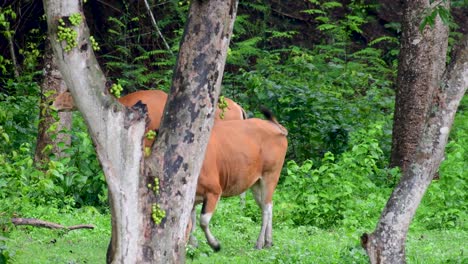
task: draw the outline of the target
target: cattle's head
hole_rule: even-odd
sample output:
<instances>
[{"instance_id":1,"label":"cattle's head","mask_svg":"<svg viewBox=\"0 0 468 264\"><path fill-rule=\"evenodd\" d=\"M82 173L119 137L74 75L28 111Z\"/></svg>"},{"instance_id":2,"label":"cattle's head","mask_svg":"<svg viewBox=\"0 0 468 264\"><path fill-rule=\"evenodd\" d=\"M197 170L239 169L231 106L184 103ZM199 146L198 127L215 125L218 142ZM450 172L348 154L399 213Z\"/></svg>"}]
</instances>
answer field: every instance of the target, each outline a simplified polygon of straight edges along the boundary
<instances>
[{"instance_id":1,"label":"cattle's head","mask_svg":"<svg viewBox=\"0 0 468 264\"><path fill-rule=\"evenodd\" d=\"M60 93L56 98L52 104L52 107L58 111L75 111L76 109L76 107L72 96L70 92L67 91L67 92Z\"/></svg>"}]
</instances>

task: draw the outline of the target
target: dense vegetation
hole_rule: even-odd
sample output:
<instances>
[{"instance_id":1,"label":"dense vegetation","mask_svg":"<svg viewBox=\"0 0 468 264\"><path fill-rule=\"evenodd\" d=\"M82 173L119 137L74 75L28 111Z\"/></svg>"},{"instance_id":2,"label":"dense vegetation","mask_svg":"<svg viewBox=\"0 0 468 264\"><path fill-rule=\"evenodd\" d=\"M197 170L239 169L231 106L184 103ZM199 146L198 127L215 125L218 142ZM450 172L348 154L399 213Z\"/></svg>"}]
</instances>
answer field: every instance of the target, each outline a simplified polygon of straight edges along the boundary
<instances>
[{"instance_id":1,"label":"dense vegetation","mask_svg":"<svg viewBox=\"0 0 468 264\"><path fill-rule=\"evenodd\" d=\"M220 234L220 241L227 247L218 255L213 255L205 243L199 249L187 248L187 256L195 263L229 263L235 257L239 262L306 263L365 263L365 254L358 244L358 235L373 228L383 207L399 177L398 168L388 169L398 48L398 22L387 23L385 34L369 36L363 42L363 27L377 22L378 5L351 0L345 7L340 2L322 0L294 7L310 21L312 33L306 33L293 25L302 21L276 15L271 3L241 2L225 73L223 93L241 104L254 117L260 104L271 108L283 125L288 128L290 145L281 179L274 198L275 246L271 251L256 252L252 248L261 216L252 198L248 196L246 209L240 209L235 198L224 201L213 219L213 232ZM59 132L72 134L72 144L66 148L67 157L52 157L47 164L40 166L33 161L38 124L40 91L42 43L45 30L40 22L39 27L28 32L24 46L19 52L21 76L13 75L15 65L9 57L0 55L0 195L0 262L26 263L27 258L42 253L41 246L50 247L51 239L79 244L76 251L86 251L86 240L99 240L97 259L87 256L60 256L65 250L59 250L54 257L45 257L38 263L91 262L103 261L110 230L106 183L85 125L79 113L74 113L72 130ZM188 2L158 6L161 16L158 22L171 48L171 53L150 34L151 26L146 13L124 1L121 7L122 15L106 17L106 33L98 31L98 17L88 10L101 50L97 55L110 80L123 86L126 93L141 89L169 89L175 57L182 32ZM468 235L467 229L468 123L468 98L464 97L459 110L446 152L446 158L439 171L439 179L433 182L418 211L409 240L409 260L413 263L466 263L466 247L462 246ZM34 217L52 221L74 224L89 222L99 226L95 231L74 231L70 233L13 228L10 222L12 216ZM3 8L0 12L0 32L6 36L11 30L8 24L17 20L13 9ZM23 247L28 239L41 241L30 250ZM303 34L319 36L304 42ZM443 251L430 250L438 247L447 249ZM452 42L457 40L457 34L452 34Z\"/></svg>"}]
</instances>

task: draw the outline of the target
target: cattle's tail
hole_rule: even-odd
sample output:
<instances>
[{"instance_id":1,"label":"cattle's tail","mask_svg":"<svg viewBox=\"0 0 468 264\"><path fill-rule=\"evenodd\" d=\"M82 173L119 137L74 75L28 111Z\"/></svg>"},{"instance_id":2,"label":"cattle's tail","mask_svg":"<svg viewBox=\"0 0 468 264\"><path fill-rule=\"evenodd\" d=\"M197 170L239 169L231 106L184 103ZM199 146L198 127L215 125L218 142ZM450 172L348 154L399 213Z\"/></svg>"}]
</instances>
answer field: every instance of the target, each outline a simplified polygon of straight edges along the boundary
<instances>
[{"instance_id":1,"label":"cattle's tail","mask_svg":"<svg viewBox=\"0 0 468 264\"><path fill-rule=\"evenodd\" d=\"M244 120L248 118L247 113L244 109L244 107L243 109L240 105L240 107L242 111L242 120Z\"/></svg>"},{"instance_id":2,"label":"cattle's tail","mask_svg":"<svg viewBox=\"0 0 468 264\"><path fill-rule=\"evenodd\" d=\"M287 129L280 124L277 120L276 118L270 110L263 106L259 108L261 109L260 110L265 117L267 119L275 124L279 129L284 136L287 136L288 134L288 133Z\"/></svg>"}]
</instances>

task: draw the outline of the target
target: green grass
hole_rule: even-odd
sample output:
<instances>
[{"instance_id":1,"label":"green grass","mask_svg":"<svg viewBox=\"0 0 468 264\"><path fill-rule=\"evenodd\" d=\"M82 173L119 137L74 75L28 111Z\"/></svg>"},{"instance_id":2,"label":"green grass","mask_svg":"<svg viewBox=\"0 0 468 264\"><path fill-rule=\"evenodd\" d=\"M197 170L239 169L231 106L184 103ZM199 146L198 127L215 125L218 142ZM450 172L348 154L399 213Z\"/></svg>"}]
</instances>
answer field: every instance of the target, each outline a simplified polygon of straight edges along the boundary
<instances>
[{"instance_id":1,"label":"green grass","mask_svg":"<svg viewBox=\"0 0 468 264\"><path fill-rule=\"evenodd\" d=\"M309 226L293 227L287 224L275 222L273 231L274 237L274 246L266 250L257 250L253 249L260 227L260 223L254 221L249 217L243 216L239 208L237 199L228 199L221 202L212 220L211 229L213 233L221 242L222 248L220 252L214 253L205 241L202 231L198 227L196 235L199 241L198 249L188 248L187 255L187 263L310 263L367 263L367 258L359 243L359 237L361 233L368 230L324 230ZM110 235L110 216L100 214L93 210L77 210L67 214L61 214L55 209L42 208L32 216L66 225L85 224L93 224L97 227L93 230L80 229L68 232L30 227L10 227L7 233L7 249L11 257L11 263L105 263L105 257ZM410 230L407 243L408 263L468 263L467 251L468 231L455 230ZM247 207L247 211L255 209Z\"/></svg>"},{"instance_id":2,"label":"green grass","mask_svg":"<svg viewBox=\"0 0 468 264\"><path fill-rule=\"evenodd\" d=\"M10 231L6 233L7 237L7 249L11 258L11 263L78 263L105 263L106 252L110 237L110 216L100 214L92 210L77 210L71 213L65 214L61 214L55 211L57 209L51 209L50 214L42 212L39 217L44 220L58 223L67 226L82 224L92 224L96 227L92 230L88 229L80 229L67 232L60 230L55 230L26 226L10 227Z\"/></svg>"}]
</instances>

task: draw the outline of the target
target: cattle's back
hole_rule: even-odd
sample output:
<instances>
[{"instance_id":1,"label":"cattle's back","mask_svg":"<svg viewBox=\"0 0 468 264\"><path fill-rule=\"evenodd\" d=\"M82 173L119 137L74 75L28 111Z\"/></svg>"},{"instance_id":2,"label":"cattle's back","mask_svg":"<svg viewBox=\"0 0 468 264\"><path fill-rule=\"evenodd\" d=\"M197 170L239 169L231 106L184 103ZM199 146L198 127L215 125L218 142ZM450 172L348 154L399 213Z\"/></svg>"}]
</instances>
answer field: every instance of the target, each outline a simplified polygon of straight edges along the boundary
<instances>
[{"instance_id":1,"label":"cattle's back","mask_svg":"<svg viewBox=\"0 0 468 264\"><path fill-rule=\"evenodd\" d=\"M282 167L287 146L287 142L286 138L278 129L274 123L260 119L253 118L245 120L230 121L215 123L206 152L205 159L199 181L198 185L210 185L217 180L222 187L223 191L223 196L231 196L240 194L258 180L258 178L264 174L266 170L277 169Z\"/></svg>"},{"instance_id":2,"label":"cattle's back","mask_svg":"<svg viewBox=\"0 0 468 264\"><path fill-rule=\"evenodd\" d=\"M148 114L150 121L148 126L148 130L155 130L159 129L163 111L167 100L167 95L164 91L158 90L142 90L127 95L122 97L118 99L120 103L128 107L135 105L139 101L140 101L147 106Z\"/></svg>"}]
</instances>

